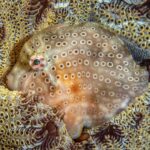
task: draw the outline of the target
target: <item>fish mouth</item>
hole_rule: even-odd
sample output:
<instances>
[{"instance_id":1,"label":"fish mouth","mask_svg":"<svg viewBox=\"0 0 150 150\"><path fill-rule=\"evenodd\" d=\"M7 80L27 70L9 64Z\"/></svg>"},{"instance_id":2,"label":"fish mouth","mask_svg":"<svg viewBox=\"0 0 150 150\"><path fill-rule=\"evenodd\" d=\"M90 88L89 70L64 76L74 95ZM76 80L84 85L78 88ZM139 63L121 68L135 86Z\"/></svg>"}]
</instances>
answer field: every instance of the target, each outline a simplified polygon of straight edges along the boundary
<instances>
[{"instance_id":1,"label":"fish mouth","mask_svg":"<svg viewBox=\"0 0 150 150\"><path fill-rule=\"evenodd\" d=\"M6 84L8 88L8 89L13 90L18 90L18 84L16 84L15 85L14 80L16 80L13 74L11 73L7 75L6 78Z\"/></svg>"}]
</instances>

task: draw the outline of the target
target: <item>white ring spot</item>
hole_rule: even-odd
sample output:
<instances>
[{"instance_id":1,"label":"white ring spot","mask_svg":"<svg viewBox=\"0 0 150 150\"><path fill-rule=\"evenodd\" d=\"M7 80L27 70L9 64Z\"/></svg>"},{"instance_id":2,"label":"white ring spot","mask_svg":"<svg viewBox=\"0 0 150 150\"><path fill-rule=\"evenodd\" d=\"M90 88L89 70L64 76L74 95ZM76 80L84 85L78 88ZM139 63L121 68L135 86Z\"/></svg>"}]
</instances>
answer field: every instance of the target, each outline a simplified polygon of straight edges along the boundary
<instances>
[{"instance_id":1,"label":"white ring spot","mask_svg":"<svg viewBox=\"0 0 150 150\"><path fill-rule=\"evenodd\" d=\"M121 70L124 68L120 65L118 65L117 64L116 69Z\"/></svg>"},{"instance_id":2,"label":"white ring spot","mask_svg":"<svg viewBox=\"0 0 150 150\"><path fill-rule=\"evenodd\" d=\"M84 49L80 49L80 54L85 54L85 50Z\"/></svg>"},{"instance_id":3,"label":"white ring spot","mask_svg":"<svg viewBox=\"0 0 150 150\"><path fill-rule=\"evenodd\" d=\"M78 64L76 60L73 60L72 63L73 66L76 67L77 67Z\"/></svg>"},{"instance_id":4,"label":"white ring spot","mask_svg":"<svg viewBox=\"0 0 150 150\"><path fill-rule=\"evenodd\" d=\"M108 53L108 57L111 58L115 57L114 56L114 54L112 53Z\"/></svg>"},{"instance_id":5,"label":"white ring spot","mask_svg":"<svg viewBox=\"0 0 150 150\"><path fill-rule=\"evenodd\" d=\"M126 61L123 61L124 65L126 65L126 66L130 64Z\"/></svg>"},{"instance_id":6,"label":"white ring spot","mask_svg":"<svg viewBox=\"0 0 150 150\"><path fill-rule=\"evenodd\" d=\"M56 39L57 37L57 35L53 35L52 34L51 39Z\"/></svg>"},{"instance_id":7,"label":"white ring spot","mask_svg":"<svg viewBox=\"0 0 150 150\"><path fill-rule=\"evenodd\" d=\"M93 44L92 40L87 40L87 45L92 45Z\"/></svg>"},{"instance_id":8,"label":"white ring spot","mask_svg":"<svg viewBox=\"0 0 150 150\"><path fill-rule=\"evenodd\" d=\"M93 74L93 79L97 80L96 79L98 78L97 74Z\"/></svg>"},{"instance_id":9,"label":"white ring spot","mask_svg":"<svg viewBox=\"0 0 150 150\"><path fill-rule=\"evenodd\" d=\"M63 43L62 41L62 46L66 46L68 44L65 40Z\"/></svg>"},{"instance_id":10,"label":"white ring spot","mask_svg":"<svg viewBox=\"0 0 150 150\"><path fill-rule=\"evenodd\" d=\"M59 37L60 39L64 39L64 35L60 35Z\"/></svg>"},{"instance_id":11,"label":"white ring spot","mask_svg":"<svg viewBox=\"0 0 150 150\"><path fill-rule=\"evenodd\" d=\"M80 35L85 37L86 35L87 37L87 33L85 32L81 32Z\"/></svg>"},{"instance_id":12,"label":"white ring spot","mask_svg":"<svg viewBox=\"0 0 150 150\"><path fill-rule=\"evenodd\" d=\"M104 67L105 65L106 67L106 62L105 61L101 61L100 64L100 65Z\"/></svg>"},{"instance_id":13,"label":"white ring spot","mask_svg":"<svg viewBox=\"0 0 150 150\"><path fill-rule=\"evenodd\" d=\"M96 47L100 48L101 47L101 43L98 43L97 42Z\"/></svg>"},{"instance_id":14,"label":"white ring spot","mask_svg":"<svg viewBox=\"0 0 150 150\"><path fill-rule=\"evenodd\" d=\"M89 49L86 53L87 56L91 56L91 54L92 54L90 50Z\"/></svg>"},{"instance_id":15,"label":"white ring spot","mask_svg":"<svg viewBox=\"0 0 150 150\"><path fill-rule=\"evenodd\" d=\"M80 44L86 44L86 40L80 40Z\"/></svg>"},{"instance_id":16,"label":"white ring spot","mask_svg":"<svg viewBox=\"0 0 150 150\"><path fill-rule=\"evenodd\" d=\"M71 79L75 79L75 74L73 72L71 75Z\"/></svg>"},{"instance_id":17,"label":"white ring spot","mask_svg":"<svg viewBox=\"0 0 150 150\"><path fill-rule=\"evenodd\" d=\"M119 53L115 56L119 59L123 58L123 55L120 53Z\"/></svg>"},{"instance_id":18,"label":"white ring spot","mask_svg":"<svg viewBox=\"0 0 150 150\"><path fill-rule=\"evenodd\" d=\"M68 78L68 74L64 74L64 79L67 80Z\"/></svg>"},{"instance_id":19,"label":"white ring spot","mask_svg":"<svg viewBox=\"0 0 150 150\"><path fill-rule=\"evenodd\" d=\"M78 33L72 33L72 37L77 37L78 35Z\"/></svg>"},{"instance_id":20,"label":"white ring spot","mask_svg":"<svg viewBox=\"0 0 150 150\"><path fill-rule=\"evenodd\" d=\"M133 81L133 77L128 77L128 81Z\"/></svg>"},{"instance_id":21,"label":"white ring spot","mask_svg":"<svg viewBox=\"0 0 150 150\"><path fill-rule=\"evenodd\" d=\"M98 54L99 57L104 57L104 53L100 52Z\"/></svg>"},{"instance_id":22,"label":"white ring spot","mask_svg":"<svg viewBox=\"0 0 150 150\"><path fill-rule=\"evenodd\" d=\"M76 44L77 46L77 41L75 40L74 39L71 43L71 45L75 46Z\"/></svg>"},{"instance_id":23,"label":"white ring spot","mask_svg":"<svg viewBox=\"0 0 150 150\"><path fill-rule=\"evenodd\" d=\"M67 57L67 52L62 52L61 55L61 57Z\"/></svg>"},{"instance_id":24,"label":"white ring spot","mask_svg":"<svg viewBox=\"0 0 150 150\"><path fill-rule=\"evenodd\" d=\"M89 60L85 59L84 61L84 65L87 65L85 66L89 65Z\"/></svg>"},{"instance_id":25,"label":"white ring spot","mask_svg":"<svg viewBox=\"0 0 150 150\"><path fill-rule=\"evenodd\" d=\"M70 35L69 31L68 33L65 33L66 38L67 37L71 36Z\"/></svg>"},{"instance_id":26,"label":"white ring spot","mask_svg":"<svg viewBox=\"0 0 150 150\"><path fill-rule=\"evenodd\" d=\"M106 43L102 43L102 46L103 48L108 46L108 44Z\"/></svg>"},{"instance_id":27,"label":"white ring spot","mask_svg":"<svg viewBox=\"0 0 150 150\"><path fill-rule=\"evenodd\" d=\"M99 34L98 33L94 33L96 34L93 34L93 38L99 38Z\"/></svg>"},{"instance_id":28,"label":"white ring spot","mask_svg":"<svg viewBox=\"0 0 150 150\"><path fill-rule=\"evenodd\" d=\"M61 46L61 42L57 42L56 45L56 47L60 47Z\"/></svg>"},{"instance_id":29,"label":"white ring spot","mask_svg":"<svg viewBox=\"0 0 150 150\"><path fill-rule=\"evenodd\" d=\"M125 85L127 84L123 85L123 87L125 90L129 89L129 85Z\"/></svg>"},{"instance_id":30,"label":"white ring spot","mask_svg":"<svg viewBox=\"0 0 150 150\"><path fill-rule=\"evenodd\" d=\"M93 65L94 63L94 67L98 67L99 65L99 61L94 61Z\"/></svg>"},{"instance_id":31,"label":"white ring spot","mask_svg":"<svg viewBox=\"0 0 150 150\"><path fill-rule=\"evenodd\" d=\"M105 79L105 83L109 83L107 84L111 83L111 79L107 78Z\"/></svg>"},{"instance_id":32,"label":"white ring spot","mask_svg":"<svg viewBox=\"0 0 150 150\"><path fill-rule=\"evenodd\" d=\"M66 62L66 67L71 67L71 62L69 61Z\"/></svg>"},{"instance_id":33,"label":"white ring spot","mask_svg":"<svg viewBox=\"0 0 150 150\"><path fill-rule=\"evenodd\" d=\"M103 81L104 80L104 76L102 75L99 76L99 81Z\"/></svg>"},{"instance_id":34,"label":"white ring spot","mask_svg":"<svg viewBox=\"0 0 150 150\"><path fill-rule=\"evenodd\" d=\"M119 87L121 86L121 82L117 81L115 81L115 85Z\"/></svg>"},{"instance_id":35,"label":"white ring spot","mask_svg":"<svg viewBox=\"0 0 150 150\"><path fill-rule=\"evenodd\" d=\"M79 50L78 49L74 49L73 52L74 55L78 55L79 54Z\"/></svg>"},{"instance_id":36,"label":"white ring spot","mask_svg":"<svg viewBox=\"0 0 150 150\"><path fill-rule=\"evenodd\" d=\"M60 69L64 69L64 65L62 64L59 65Z\"/></svg>"},{"instance_id":37,"label":"white ring spot","mask_svg":"<svg viewBox=\"0 0 150 150\"><path fill-rule=\"evenodd\" d=\"M102 39L106 39L108 37L105 35L101 35L101 37Z\"/></svg>"},{"instance_id":38,"label":"white ring spot","mask_svg":"<svg viewBox=\"0 0 150 150\"><path fill-rule=\"evenodd\" d=\"M90 76L90 72L86 72L86 77L89 78Z\"/></svg>"},{"instance_id":39,"label":"white ring spot","mask_svg":"<svg viewBox=\"0 0 150 150\"><path fill-rule=\"evenodd\" d=\"M111 62L107 62L107 66L109 67L113 67L113 63Z\"/></svg>"},{"instance_id":40,"label":"white ring spot","mask_svg":"<svg viewBox=\"0 0 150 150\"><path fill-rule=\"evenodd\" d=\"M115 71L111 71L110 74L112 76L116 76L116 72Z\"/></svg>"}]
</instances>

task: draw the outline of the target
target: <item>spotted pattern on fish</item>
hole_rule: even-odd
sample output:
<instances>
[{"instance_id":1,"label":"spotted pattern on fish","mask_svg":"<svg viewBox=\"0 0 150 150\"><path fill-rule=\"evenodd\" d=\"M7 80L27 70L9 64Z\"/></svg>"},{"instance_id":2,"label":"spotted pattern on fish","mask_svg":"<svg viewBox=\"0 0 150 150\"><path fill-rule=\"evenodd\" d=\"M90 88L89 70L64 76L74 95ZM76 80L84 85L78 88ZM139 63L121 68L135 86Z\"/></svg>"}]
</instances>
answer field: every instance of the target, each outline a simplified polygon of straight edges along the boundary
<instances>
[{"instance_id":1,"label":"spotted pattern on fish","mask_svg":"<svg viewBox=\"0 0 150 150\"><path fill-rule=\"evenodd\" d=\"M142 93L147 89L148 81L148 73L145 68L142 68L135 63L123 42L118 36L101 28L99 24L95 23L84 23L79 25L69 26L67 24L50 27L34 35L24 46L21 52L19 60L7 77L8 87L13 90L20 90L30 94L28 95L37 94L39 100L48 105L57 109L62 115L68 131L72 138L78 138L82 131L83 127L92 127L104 122L126 107L131 100Z\"/></svg>"}]
</instances>

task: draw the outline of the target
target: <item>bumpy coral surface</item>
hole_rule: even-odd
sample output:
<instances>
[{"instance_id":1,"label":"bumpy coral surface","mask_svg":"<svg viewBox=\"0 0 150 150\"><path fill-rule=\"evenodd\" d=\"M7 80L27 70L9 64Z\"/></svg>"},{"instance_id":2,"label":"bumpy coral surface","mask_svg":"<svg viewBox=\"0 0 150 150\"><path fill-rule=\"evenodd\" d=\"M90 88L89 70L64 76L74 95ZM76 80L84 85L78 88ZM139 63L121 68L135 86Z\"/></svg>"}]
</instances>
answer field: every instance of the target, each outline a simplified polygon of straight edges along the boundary
<instances>
[{"instance_id":1,"label":"bumpy coral surface","mask_svg":"<svg viewBox=\"0 0 150 150\"><path fill-rule=\"evenodd\" d=\"M32 96L22 95L22 94L15 91L13 92L8 91L7 89L1 86L0 89L0 108L1 106L0 113L0 146L5 147L4 150L8 145L7 149L12 148L18 149L23 148L23 149L36 148L42 149L42 147L48 148L49 149L53 148L56 149L61 147L62 148L66 149L71 145L72 141L67 132L65 128L65 126L63 122L49 106L44 105L36 100L36 97Z\"/></svg>"},{"instance_id":2,"label":"bumpy coral surface","mask_svg":"<svg viewBox=\"0 0 150 150\"><path fill-rule=\"evenodd\" d=\"M53 107L65 114L64 115L63 119L72 138L76 138L80 136L83 127L89 127L101 124L103 122L107 119L113 116L113 114L126 107L130 100L142 94L147 89L148 81L148 72L143 67L143 70L140 66L136 65L123 42L115 35L101 28L98 24L92 23L83 23L85 24L71 26L65 25L59 25L52 27L50 27L34 35L25 45L21 51L19 59L8 76L7 77L7 81L8 87L12 90L20 90L29 93L36 93L41 101ZM43 70L40 73L39 70Z\"/></svg>"},{"instance_id":3,"label":"bumpy coral surface","mask_svg":"<svg viewBox=\"0 0 150 150\"><path fill-rule=\"evenodd\" d=\"M22 46L29 38L35 30L42 30L45 28L54 24L62 24L65 22L72 24L91 21L97 22L107 30L110 30L119 35L122 35L124 40L135 59L139 62L143 61L144 58L149 59L149 54L150 30L149 26L150 22L150 11L149 7L150 5L148 0L144 3L145 0L93 0L76 0L72 1L68 0L38 0L0 0L0 84L5 86L5 76L15 63L18 58ZM62 143L60 144L58 149L89 150L101 149L103 150L110 149L114 150L118 149L122 150L127 149L131 150L135 149L144 150L142 149L149 150L149 143L150 139L149 128L149 111L150 101L149 90L148 92L137 98L134 103L116 117L112 119L109 123L99 127L84 131L88 138L82 137L83 143L79 139L69 147L65 147L68 141L62 135ZM30 143L34 142L26 135L22 136L22 132L18 132L18 134L13 134L14 128L10 126L10 127L6 134L2 134L3 143L0 143L0 149L38 149L45 150L45 148L50 149L56 149L55 144L50 146L42 140L38 143L39 147L35 144L31 146L28 142L26 147L23 144L17 145L12 144L17 141L16 137L19 141L28 139ZM6 113L3 109L4 102L9 100L9 96L12 96L12 92L8 91L6 88L0 87L1 91L1 95L6 95L0 106L0 108L4 114ZM4 121L0 125L3 126L9 121L0 116ZM35 111L37 115L41 116L40 111ZM13 142L7 142L12 138L13 136ZM29 130L30 136L35 137ZM18 119L11 119L12 122ZM32 113L31 108L28 112ZM12 104L16 105L13 100ZM20 93L16 93L18 97ZM9 110L7 114L11 114ZM45 110L45 105L43 104L44 108ZM14 127L17 127L16 123ZM40 145L44 145L41 148ZM28 122L27 125L31 123Z\"/></svg>"}]
</instances>

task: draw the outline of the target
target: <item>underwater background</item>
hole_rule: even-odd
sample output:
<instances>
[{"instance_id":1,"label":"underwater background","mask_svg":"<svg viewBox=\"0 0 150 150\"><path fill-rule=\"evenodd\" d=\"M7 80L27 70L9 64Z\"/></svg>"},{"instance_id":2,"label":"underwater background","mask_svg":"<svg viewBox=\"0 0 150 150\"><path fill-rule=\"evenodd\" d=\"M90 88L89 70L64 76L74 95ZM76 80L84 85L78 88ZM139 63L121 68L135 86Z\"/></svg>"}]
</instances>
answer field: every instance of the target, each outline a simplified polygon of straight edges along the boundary
<instances>
[{"instance_id":1,"label":"underwater background","mask_svg":"<svg viewBox=\"0 0 150 150\"><path fill-rule=\"evenodd\" d=\"M64 123L61 118L57 115L57 111L41 103L37 102L35 98L24 95L17 91L9 91L6 84L6 76L16 62L22 47L27 40L31 37L34 32L39 31L47 27L57 24L69 23L71 25L86 22L97 22L104 28L120 36L127 45L133 58L137 64L146 65L149 70L150 31L150 2L147 0L0 0L0 150L8 150L12 149L16 150L28 149L51 150L55 149L62 150L121 150L150 150L150 95L149 91L136 98L134 102L130 104L127 108L118 115L112 118L109 122L94 128L84 130L85 136L80 140L72 140L67 131Z\"/></svg>"}]
</instances>

